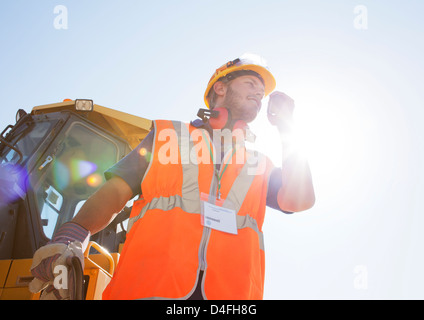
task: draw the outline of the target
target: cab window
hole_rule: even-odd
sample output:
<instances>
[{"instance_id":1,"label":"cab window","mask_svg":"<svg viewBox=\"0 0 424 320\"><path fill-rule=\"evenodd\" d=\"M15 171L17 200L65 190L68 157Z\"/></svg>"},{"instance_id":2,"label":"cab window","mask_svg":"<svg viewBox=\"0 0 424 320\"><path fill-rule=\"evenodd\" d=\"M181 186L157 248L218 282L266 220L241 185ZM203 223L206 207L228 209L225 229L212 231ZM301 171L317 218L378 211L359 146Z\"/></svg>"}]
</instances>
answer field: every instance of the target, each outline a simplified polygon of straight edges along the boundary
<instances>
[{"instance_id":1,"label":"cab window","mask_svg":"<svg viewBox=\"0 0 424 320\"><path fill-rule=\"evenodd\" d=\"M115 142L106 136L101 134L82 124L75 123L68 129L64 139L57 145L55 153L51 157L51 161L43 170L44 172L36 190L38 204L43 230L47 238L51 238L54 232L59 226L68 221L75 215L85 201L104 183L105 179L103 173L118 160L118 148Z\"/></svg>"}]
</instances>

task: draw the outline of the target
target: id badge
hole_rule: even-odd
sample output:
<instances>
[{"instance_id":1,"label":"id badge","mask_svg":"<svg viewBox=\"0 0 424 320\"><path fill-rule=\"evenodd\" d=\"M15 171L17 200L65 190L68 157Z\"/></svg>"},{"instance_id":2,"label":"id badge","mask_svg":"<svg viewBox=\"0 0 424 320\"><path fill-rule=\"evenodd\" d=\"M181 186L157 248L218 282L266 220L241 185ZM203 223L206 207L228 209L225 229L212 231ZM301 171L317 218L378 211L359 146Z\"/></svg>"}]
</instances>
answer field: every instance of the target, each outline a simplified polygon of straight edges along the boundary
<instances>
[{"instance_id":1,"label":"id badge","mask_svg":"<svg viewBox=\"0 0 424 320\"><path fill-rule=\"evenodd\" d=\"M237 234L236 210L235 212L234 207L230 201L225 201L225 199L218 199L214 196L202 193L201 196L201 225L223 232L233 234Z\"/></svg>"}]
</instances>

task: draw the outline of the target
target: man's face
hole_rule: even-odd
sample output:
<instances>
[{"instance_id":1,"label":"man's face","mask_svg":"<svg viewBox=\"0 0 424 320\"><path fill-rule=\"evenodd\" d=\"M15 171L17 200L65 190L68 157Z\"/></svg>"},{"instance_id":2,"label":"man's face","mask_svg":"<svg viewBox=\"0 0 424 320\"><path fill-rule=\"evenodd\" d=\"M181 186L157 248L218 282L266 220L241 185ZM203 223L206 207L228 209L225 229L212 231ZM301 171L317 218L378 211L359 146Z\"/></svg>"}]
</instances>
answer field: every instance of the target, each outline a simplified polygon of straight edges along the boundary
<instances>
[{"instance_id":1,"label":"man's face","mask_svg":"<svg viewBox=\"0 0 424 320\"><path fill-rule=\"evenodd\" d=\"M254 120L258 114L261 108L261 102L264 96L264 86L260 79L252 75L247 75L238 77L233 80L228 84L223 103L224 107L228 108L231 112L233 119L238 119L243 120L248 123Z\"/></svg>"}]
</instances>

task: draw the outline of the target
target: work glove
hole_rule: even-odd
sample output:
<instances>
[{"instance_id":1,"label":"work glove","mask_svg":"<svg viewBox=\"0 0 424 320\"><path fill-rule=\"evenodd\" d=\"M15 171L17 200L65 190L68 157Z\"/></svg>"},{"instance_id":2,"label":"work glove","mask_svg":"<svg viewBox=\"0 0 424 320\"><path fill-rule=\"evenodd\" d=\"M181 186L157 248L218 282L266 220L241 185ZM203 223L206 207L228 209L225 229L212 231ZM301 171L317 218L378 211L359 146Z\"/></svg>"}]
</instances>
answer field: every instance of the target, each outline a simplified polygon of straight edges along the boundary
<instances>
[{"instance_id":1,"label":"work glove","mask_svg":"<svg viewBox=\"0 0 424 320\"><path fill-rule=\"evenodd\" d=\"M68 222L61 226L49 243L36 251L33 258L33 262L31 268L31 272L34 278L29 285L29 290L33 293L37 293L44 289L39 300L66 300L73 296L74 292L73 280L74 278L73 269L69 267L73 258L77 257L81 264L82 270L84 269L84 253L88 245L90 236L90 232L81 226L72 222Z\"/></svg>"}]
</instances>

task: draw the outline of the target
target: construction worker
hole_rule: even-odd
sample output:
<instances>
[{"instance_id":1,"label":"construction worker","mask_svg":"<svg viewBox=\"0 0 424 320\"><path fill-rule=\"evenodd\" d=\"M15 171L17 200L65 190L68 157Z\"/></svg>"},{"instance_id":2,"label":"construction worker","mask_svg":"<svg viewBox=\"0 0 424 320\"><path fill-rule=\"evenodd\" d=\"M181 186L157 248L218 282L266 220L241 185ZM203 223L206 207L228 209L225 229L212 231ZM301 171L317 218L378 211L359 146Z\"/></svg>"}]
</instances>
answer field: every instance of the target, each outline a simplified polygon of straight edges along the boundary
<instances>
[{"instance_id":1,"label":"construction worker","mask_svg":"<svg viewBox=\"0 0 424 320\"><path fill-rule=\"evenodd\" d=\"M104 299L263 299L265 261L262 229L266 206L288 213L303 211L312 207L315 199L311 175L307 161L294 151L287 154L288 147L284 139L275 141L284 154L282 167L277 169L265 155L247 150L243 141L251 136L247 125L256 118L261 108L261 100L275 89L276 82L268 68L258 56L245 55L218 68L209 81L204 97L207 108L198 113L200 117L189 124L164 120L153 121L153 129L138 147L106 172L107 182L89 198L74 219L61 227L49 244L36 252L32 269L35 279L29 288L34 292L47 287L44 294L46 298L65 298L69 294L65 289L57 290L52 284L54 267L75 255L81 256L91 235L105 228L130 199L139 194L133 206L129 221L127 237L114 275L103 295ZM268 114L269 121L277 128L282 137L290 128L294 103L291 98L280 92L273 92L273 101L280 100ZM243 140L234 135L229 140L218 133L225 131L242 133Z\"/></svg>"}]
</instances>

